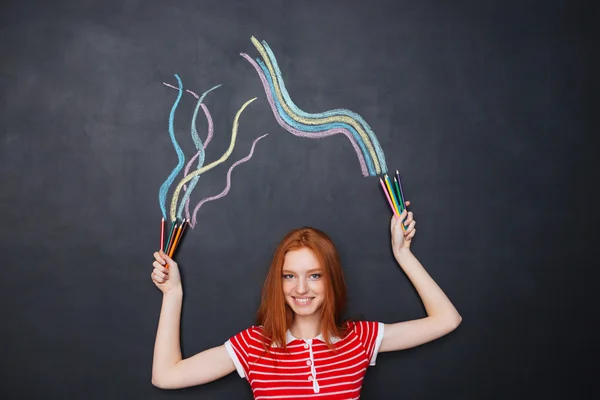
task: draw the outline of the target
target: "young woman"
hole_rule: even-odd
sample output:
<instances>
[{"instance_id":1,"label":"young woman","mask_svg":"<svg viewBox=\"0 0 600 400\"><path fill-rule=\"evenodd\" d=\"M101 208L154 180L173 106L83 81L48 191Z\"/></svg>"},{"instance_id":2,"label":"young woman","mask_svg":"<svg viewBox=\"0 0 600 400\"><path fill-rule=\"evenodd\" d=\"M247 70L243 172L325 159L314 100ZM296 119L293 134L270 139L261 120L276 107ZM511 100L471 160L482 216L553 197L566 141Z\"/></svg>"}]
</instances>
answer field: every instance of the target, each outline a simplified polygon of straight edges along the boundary
<instances>
[{"instance_id":1,"label":"young woman","mask_svg":"<svg viewBox=\"0 0 600 400\"><path fill-rule=\"evenodd\" d=\"M206 350L186 359L182 359L179 337L180 321L183 294L178 265L161 251L154 254L152 281L164 294L154 350L152 382L157 387L168 389L180 388L208 383L235 371L249 382L256 399L358 399L367 367L374 364L378 353L411 348L443 336L454 330L461 323L461 317L445 294L428 274L409 248L416 231L412 212L404 211L399 218L391 217L391 240L394 257L415 287L426 309L427 318L389 324L366 321L341 322L341 314L345 305L346 287L337 251L330 239L321 231L311 228L303 228L292 231L283 239L276 250L264 287L256 325L232 337L223 345ZM406 230L402 230L401 221L405 221Z\"/></svg>"}]
</instances>

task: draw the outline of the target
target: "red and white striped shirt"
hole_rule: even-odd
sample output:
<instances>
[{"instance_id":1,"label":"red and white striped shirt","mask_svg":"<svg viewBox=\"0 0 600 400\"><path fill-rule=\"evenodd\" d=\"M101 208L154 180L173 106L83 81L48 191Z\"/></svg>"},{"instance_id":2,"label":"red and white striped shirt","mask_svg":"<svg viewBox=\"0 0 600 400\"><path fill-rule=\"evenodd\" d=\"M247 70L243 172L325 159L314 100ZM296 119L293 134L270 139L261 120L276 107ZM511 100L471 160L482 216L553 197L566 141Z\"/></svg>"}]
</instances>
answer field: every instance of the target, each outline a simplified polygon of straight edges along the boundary
<instances>
[{"instance_id":1,"label":"red and white striped shirt","mask_svg":"<svg viewBox=\"0 0 600 400\"><path fill-rule=\"evenodd\" d=\"M345 337L332 339L335 351L330 350L324 342L322 335L312 339L297 339L287 332L287 353L280 347L273 346L267 354L263 345L265 338L261 327L253 327L239 333L226 342L225 346L240 376L247 379L251 386L255 399L319 399L336 400L359 399L363 380L367 367L375 364L379 348L383 338L383 323L362 321L349 323L348 332Z\"/></svg>"}]
</instances>

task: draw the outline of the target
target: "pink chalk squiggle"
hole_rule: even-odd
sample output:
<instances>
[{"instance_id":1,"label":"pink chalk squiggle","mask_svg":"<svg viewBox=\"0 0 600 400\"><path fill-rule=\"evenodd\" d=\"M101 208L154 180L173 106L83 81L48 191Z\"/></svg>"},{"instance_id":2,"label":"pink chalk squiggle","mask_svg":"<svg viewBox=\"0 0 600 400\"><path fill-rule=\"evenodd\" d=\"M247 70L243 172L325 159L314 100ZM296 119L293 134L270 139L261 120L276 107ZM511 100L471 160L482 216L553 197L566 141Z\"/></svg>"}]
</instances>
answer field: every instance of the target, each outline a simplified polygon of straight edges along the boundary
<instances>
[{"instance_id":1,"label":"pink chalk squiggle","mask_svg":"<svg viewBox=\"0 0 600 400\"><path fill-rule=\"evenodd\" d=\"M262 82L267 98L277 122L285 129L296 136L310 138L322 138L334 135L340 133L344 134L350 141L357 155L363 176L367 177L369 174L364 157L351 132L346 129L340 128L331 129L321 132L306 132L295 129L286 123L281 117L278 112L266 78L262 70L258 65L251 57L244 53L240 53L256 70Z\"/></svg>"},{"instance_id":2,"label":"pink chalk squiggle","mask_svg":"<svg viewBox=\"0 0 600 400\"><path fill-rule=\"evenodd\" d=\"M164 85L173 89L178 90L180 89L172 85L165 82L163 82ZM199 96L195 93L193 91L187 90L185 91L191 94L197 99L199 99Z\"/></svg>"},{"instance_id":3,"label":"pink chalk squiggle","mask_svg":"<svg viewBox=\"0 0 600 400\"><path fill-rule=\"evenodd\" d=\"M269 134L265 134L257 138L253 141L251 149L249 154L245 157L235 162L229 169L227 173L227 181L225 189L217 195L205 198L201 200L196 206L193 213L193 217L191 220L190 225L193 229L195 227L197 222L196 217L198 211L203 204L207 202L216 200L221 198L228 194L231 187L231 174L233 169L237 166L251 159L253 155L255 147L258 141L263 138Z\"/></svg>"},{"instance_id":4,"label":"pink chalk squiggle","mask_svg":"<svg viewBox=\"0 0 600 400\"><path fill-rule=\"evenodd\" d=\"M207 137L202 147L206 150L208 144L211 140L213 136L214 130L214 126L212 117L207 107L201 102L201 106L204 112L207 119L208 125L208 132ZM198 151L191 159L186 166L184 172L184 176L187 176L194 162L199 156L200 152ZM190 202L189 196L186 201L185 210L186 218L189 222L190 218L190 212L189 208ZM187 189L187 185L182 186L185 192Z\"/></svg>"}]
</instances>

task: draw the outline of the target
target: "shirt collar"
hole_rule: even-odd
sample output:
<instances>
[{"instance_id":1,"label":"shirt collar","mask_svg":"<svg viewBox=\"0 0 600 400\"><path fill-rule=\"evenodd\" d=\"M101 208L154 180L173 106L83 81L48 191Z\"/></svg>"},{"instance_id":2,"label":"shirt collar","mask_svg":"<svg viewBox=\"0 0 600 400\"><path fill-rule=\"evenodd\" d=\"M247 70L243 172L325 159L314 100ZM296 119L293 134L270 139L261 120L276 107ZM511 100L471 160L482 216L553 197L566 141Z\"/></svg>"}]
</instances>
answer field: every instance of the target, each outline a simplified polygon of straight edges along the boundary
<instances>
[{"instance_id":1,"label":"shirt collar","mask_svg":"<svg viewBox=\"0 0 600 400\"><path fill-rule=\"evenodd\" d=\"M292 341L296 340L307 341L312 339L301 339L297 338L291 334L290 330L287 330L286 335L286 345L290 344ZM334 344L340 340L340 338L334 336L330 338L332 344ZM324 343L324 339L321 333L318 336L311 340L318 340Z\"/></svg>"}]
</instances>

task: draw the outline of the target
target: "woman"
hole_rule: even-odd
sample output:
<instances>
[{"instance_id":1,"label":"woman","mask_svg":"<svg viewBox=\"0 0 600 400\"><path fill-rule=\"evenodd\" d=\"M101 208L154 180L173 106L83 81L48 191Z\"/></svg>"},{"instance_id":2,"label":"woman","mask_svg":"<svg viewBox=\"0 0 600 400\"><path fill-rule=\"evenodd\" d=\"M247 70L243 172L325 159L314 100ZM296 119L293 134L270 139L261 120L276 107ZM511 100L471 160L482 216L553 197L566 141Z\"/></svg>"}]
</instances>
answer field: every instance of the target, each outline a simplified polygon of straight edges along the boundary
<instances>
[{"instance_id":1,"label":"woman","mask_svg":"<svg viewBox=\"0 0 600 400\"><path fill-rule=\"evenodd\" d=\"M367 367L374 364L378 353L411 348L443 336L454 330L461 323L461 317L449 299L429 275L409 249L416 232L413 213L404 210L399 218L392 217L391 226L392 249L395 258L415 287L426 309L427 318L389 324L366 321L341 323L341 315L345 302L346 289L337 251L329 238L324 233L312 228L297 229L286 235L277 248L263 290L262 299L257 318L257 325L239 333L220 346L204 351L184 360L180 351L179 332L183 292L177 263L161 252L154 254L152 281L164 293L154 352L152 382L156 387L173 389L208 383L235 371L249 382L256 398L358 399ZM400 222L405 221L404 231Z\"/></svg>"}]
</instances>

